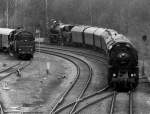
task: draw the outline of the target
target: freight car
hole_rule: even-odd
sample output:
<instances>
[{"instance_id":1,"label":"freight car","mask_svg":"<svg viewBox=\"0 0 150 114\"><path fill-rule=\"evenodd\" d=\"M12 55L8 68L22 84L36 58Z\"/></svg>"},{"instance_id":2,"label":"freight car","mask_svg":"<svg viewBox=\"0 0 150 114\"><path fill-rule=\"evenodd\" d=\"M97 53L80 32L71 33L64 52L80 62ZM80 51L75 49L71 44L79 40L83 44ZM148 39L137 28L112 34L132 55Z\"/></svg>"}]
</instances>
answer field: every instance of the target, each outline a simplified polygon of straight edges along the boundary
<instances>
[{"instance_id":1,"label":"freight car","mask_svg":"<svg viewBox=\"0 0 150 114\"><path fill-rule=\"evenodd\" d=\"M72 42L71 43L76 45L80 45L81 46L85 44L84 30L85 31L88 27L89 29L89 26L79 25L78 26L74 26L71 30L72 41L71 39Z\"/></svg>"},{"instance_id":2,"label":"freight car","mask_svg":"<svg viewBox=\"0 0 150 114\"><path fill-rule=\"evenodd\" d=\"M3 51L8 51L8 52L12 57L12 55L17 57L18 58L25 59L29 59L33 58L33 55L35 51L35 44L34 39L35 41L33 34L27 31L19 29L14 29L4 28L0 28L0 49Z\"/></svg>"}]
</instances>

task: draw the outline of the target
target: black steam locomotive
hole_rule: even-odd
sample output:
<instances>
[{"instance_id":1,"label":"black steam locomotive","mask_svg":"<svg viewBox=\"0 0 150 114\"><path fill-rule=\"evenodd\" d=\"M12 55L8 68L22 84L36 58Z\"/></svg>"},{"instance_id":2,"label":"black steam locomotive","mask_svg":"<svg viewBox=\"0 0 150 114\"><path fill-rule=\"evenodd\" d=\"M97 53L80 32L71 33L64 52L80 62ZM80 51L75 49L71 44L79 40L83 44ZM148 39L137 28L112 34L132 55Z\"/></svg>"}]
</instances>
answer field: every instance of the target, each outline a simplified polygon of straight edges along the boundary
<instances>
[{"instance_id":1,"label":"black steam locomotive","mask_svg":"<svg viewBox=\"0 0 150 114\"><path fill-rule=\"evenodd\" d=\"M62 38L63 44L72 44L70 45L76 44L80 44L81 46L85 45L96 48L96 49L100 49L104 50L107 54L109 58L108 62L109 66L108 71L108 81L109 85L116 89L121 90L129 90L133 89L137 86L139 77L138 60L138 55L136 50L132 43L123 35L112 29L101 28L97 27L93 27L81 25L72 26L65 24L56 24L56 27L50 29L53 31L57 31L58 35L57 37L49 37L51 41L54 41L54 38L55 38L56 43L60 44L58 39ZM65 28L70 28L67 32ZM53 36L52 32L51 33Z\"/></svg>"},{"instance_id":2,"label":"black steam locomotive","mask_svg":"<svg viewBox=\"0 0 150 114\"><path fill-rule=\"evenodd\" d=\"M70 37L71 30L74 26L70 24L65 24L54 20L51 25L50 28L49 33L50 43L53 44L61 44L62 45L67 44L71 42L71 35Z\"/></svg>"},{"instance_id":3,"label":"black steam locomotive","mask_svg":"<svg viewBox=\"0 0 150 114\"><path fill-rule=\"evenodd\" d=\"M114 40L112 44L108 45L110 44L107 45L109 57L109 68L108 80L109 84L115 88L115 89L122 90L122 88L124 88L123 90L129 90L133 89L137 86L139 77L138 61L138 57L137 52L129 40L124 36L120 34L116 34L112 40Z\"/></svg>"},{"instance_id":4,"label":"black steam locomotive","mask_svg":"<svg viewBox=\"0 0 150 114\"><path fill-rule=\"evenodd\" d=\"M22 29L14 29L4 28L0 28L0 49L3 51L8 51L11 56L16 56L17 58L24 59L29 59L33 58L33 55L35 51L35 43L34 41L35 39L32 33L29 32Z\"/></svg>"}]
</instances>

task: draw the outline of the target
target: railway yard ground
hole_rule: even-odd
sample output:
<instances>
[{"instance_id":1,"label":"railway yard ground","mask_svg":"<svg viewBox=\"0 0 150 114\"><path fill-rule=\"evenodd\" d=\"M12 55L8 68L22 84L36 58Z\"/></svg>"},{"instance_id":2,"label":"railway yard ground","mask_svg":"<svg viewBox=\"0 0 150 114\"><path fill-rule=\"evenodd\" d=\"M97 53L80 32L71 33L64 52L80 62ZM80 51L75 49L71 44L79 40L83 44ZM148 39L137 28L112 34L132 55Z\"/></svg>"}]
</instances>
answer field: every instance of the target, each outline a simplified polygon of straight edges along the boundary
<instances>
[{"instance_id":1,"label":"railway yard ground","mask_svg":"<svg viewBox=\"0 0 150 114\"><path fill-rule=\"evenodd\" d=\"M78 69L74 63L68 60L63 57L51 54L46 54L41 51L35 53L34 57L29 66L28 66L18 74L17 72L6 78L0 81L0 101L6 114L14 114L22 112L31 112L39 114L51 114L55 113L66 114L70 113L71 114L110 114L111 101L113 96L113 90L109 89L103 92L98 92L104 88L107 84L107 66L106 62L105 55L92 51L87 50L85 55L83 52L85 52L85 48L83 51L72 47L72 52L70 51L57 50L53 49L47 49L49 50L67 54L81 59L82 60L76 60L76 64L79 66L80 72L79 76L83 81L89 80L90 72L87 65L81 61L85 61L91 68L91 75L92 77L88 84L77 81L74 83L79 83L76 85L67 93L62 102L62 97L66 91L72 85L76 79L78 73ZM133 93L133 104L132 108L133 110L133 114L150 114L150 85L148 79L139 79L141 80L137 88ZM129 114L129 98L127 93L119 92L121 93L117 93L116 102L114 107L113 114ZM0 54L0 71L8 68L16 64L20 61L15 58L10 57L4 54ZM150 66L148 59L145 62L145 75L150 81L150 70L148 69ZM7 74L7 72L0 72L0 78ZM140 60L140 75L141 73L142 60ZM88 99L84 98L89 95L92 95ZM82 90L82 85L87 85ZM72 103L73 101L74 103L67 107L68 104ZM103 58L97 60L98 56ZM78 50L78 53L73 52ZM83 54L79 54L80 51ZM69 59L69 56L65 57ZM77 93L80 91L81 89L81 93ZM98 93L92 96L93 95L96 92ZM82 74L84 77L81 78ZM73 110L73 105L75 107ZM74 105L75 103L77 106Z\"/></svg>"}]
</instances>

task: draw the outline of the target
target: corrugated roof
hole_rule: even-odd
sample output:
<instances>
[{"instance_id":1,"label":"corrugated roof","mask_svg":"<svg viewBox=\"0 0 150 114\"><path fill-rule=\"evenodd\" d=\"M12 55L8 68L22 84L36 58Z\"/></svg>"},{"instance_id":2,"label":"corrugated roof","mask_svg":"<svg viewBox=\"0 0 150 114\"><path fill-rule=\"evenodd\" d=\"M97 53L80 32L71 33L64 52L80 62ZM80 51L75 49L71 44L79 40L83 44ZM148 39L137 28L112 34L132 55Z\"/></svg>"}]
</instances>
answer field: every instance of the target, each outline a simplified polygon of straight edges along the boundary
<instances>
[{"instance_id":1,"label":"corrugated roof","mask_svg":"<svg viewBox=\"0 0 150 114\"><path fill-rule=\"evenodd\" d=\"M84 32L82 31L89 27L90 26L76 26L72 28L71 31L82 32Z\"/></svg>"},{"instance_id":2,"label":"corrugated roof","mask_svg":"<svg viewBox=\"0 0 150 114\"><path fill-rule=\"evenodd\" d=\"M4 35L8 35L13 31L16 29L3 28L0 28L0 34Z\"/></svg>"},{"instance_id":3,"label":"corrugated roof","mask_svg":"<svg viewBox=\"0 0 150 114\"><path fill-rule=\"evenodd\" d=\"M102 33L106 30L103 28L99 28L94 32L95 33L93 34L98 36L102 35Z\"/></svg>"},{"instance_id":4,"label":"corrugated roof","mask_svg":"<svg viewBox=\"0 0 150 114\"><path fill-rule=\"evenodd\" d=\"M99 28L95 27L92 27L88 28L83 32L88 33L92 33L92 34Z\"/></svg>"}]
</instances>

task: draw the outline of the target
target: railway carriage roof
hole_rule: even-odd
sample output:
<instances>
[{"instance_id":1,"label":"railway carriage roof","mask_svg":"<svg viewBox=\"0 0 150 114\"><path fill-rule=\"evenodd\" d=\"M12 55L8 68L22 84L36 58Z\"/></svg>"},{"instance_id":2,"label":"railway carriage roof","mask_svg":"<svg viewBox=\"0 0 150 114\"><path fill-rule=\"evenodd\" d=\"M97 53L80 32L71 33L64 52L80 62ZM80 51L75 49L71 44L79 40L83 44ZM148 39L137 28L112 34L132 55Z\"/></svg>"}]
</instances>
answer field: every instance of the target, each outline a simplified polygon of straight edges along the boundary
<instances>
[{"instance_id":1,"label":"railway carriage roof","mask_svg":"<svg viewBox=\"0 0 150 114\"><path fill-rule=\"evenodd\" d=\"M0 34L5 35L10 35L11 32L15 30L15 29L4 28L0 28Z\"/></svg>"},{"instance_id":2,"label":"railway carriage roof","mask_svg":"<svg viewBox=\"0 0 150 114\"><path fill-rule=\"evenodd\" d=\"M102 35L102 33L106 30L103 28L99 28L94 32L95 33L93 34L98 36Z\"/></svg>"},{"instance_id":3,"label":"railway carriage roof","mask_svg":"<svg viewBox=\"0 0 150 114\"><path fill-rule=\"evenodd\" d=\"M85 30L84 32L88 33L92 33L92 34L99 28L95 27L90 27L86 29Z\"/></svg>"},{"instance_id":4,"label":"railway carriage roof","mask_svg":"<svg viewBox=\"0 0 150 114\"><path fill-rule=\"evenodd\" d=\"M71 31L80 32L84 32L82 31L89 27L90 26L76 26L72 28Z\"/></svg>"}]
</instances>

